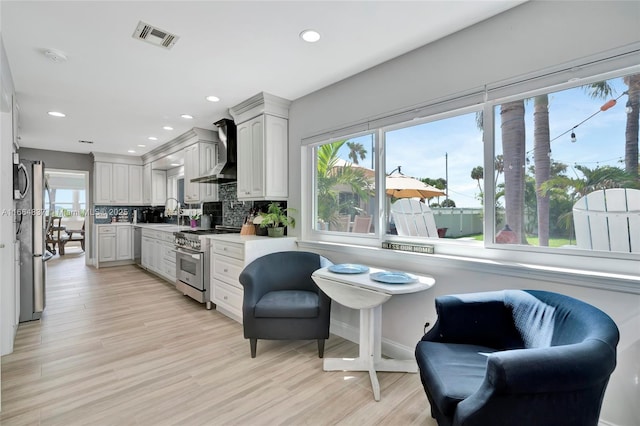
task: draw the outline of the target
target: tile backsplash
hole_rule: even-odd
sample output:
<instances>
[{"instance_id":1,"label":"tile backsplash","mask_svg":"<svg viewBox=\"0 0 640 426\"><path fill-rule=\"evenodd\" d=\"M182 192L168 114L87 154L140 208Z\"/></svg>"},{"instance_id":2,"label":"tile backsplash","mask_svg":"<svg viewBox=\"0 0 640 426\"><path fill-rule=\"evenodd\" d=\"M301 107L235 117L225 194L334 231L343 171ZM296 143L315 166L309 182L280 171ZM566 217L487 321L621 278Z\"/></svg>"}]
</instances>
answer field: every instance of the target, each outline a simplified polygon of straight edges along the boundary
<instances>
[{"instance_id":1,"label":"tile backsplash","mask_svg":"<svg viewBox=\"0 0 640 426\"><path fill-rule=\"evenodd\" d=\"M212 215L212 226L219 225L239 227L242 226L246 218L252 210L265 211L270 201L239 201L237 198L237 183L231 182L232 183L219 184L219 202L205 203L205 207L203 213ZM94 208L94 223L99 224L105 224L110 223L114 220L121 222L132 222L135 210L137 212L138 221L141 221L142 210L148 208L164 212L164 207L126 206L96 205ZM167 217L163 219L170 223L176 223L176 217ZM200 208L200 204L184 205L183 208ZM281 203L286 207L286 201Z\"/></svg>"}]
</instances>

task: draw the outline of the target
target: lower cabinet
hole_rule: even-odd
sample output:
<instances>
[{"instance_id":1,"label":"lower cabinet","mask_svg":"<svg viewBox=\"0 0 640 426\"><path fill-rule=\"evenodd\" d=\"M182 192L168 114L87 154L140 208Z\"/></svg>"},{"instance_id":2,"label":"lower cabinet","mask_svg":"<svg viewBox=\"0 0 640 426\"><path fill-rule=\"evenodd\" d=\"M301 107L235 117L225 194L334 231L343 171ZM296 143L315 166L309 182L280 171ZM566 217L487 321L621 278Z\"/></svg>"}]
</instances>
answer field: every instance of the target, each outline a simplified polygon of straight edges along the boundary
<instances>
[{"instance_id":1,"label":"lower cabinet","mask_svg":"<svg viewBox=\"0 0 640 426\"><path fill-rule=\"evenodd\" d=\"M245 266L257 258L270 253L282 251L297 250L296 240L292 237L276 238L253 236L242 236L235 234L222 234L211 236L211 269L210 279L211 301L216 305L216 309L225 315L241 323L242 317L243 289L239 281L239 276Z\"/></svg>"},{"instance_id":2,"label":"lower cabinet","mask_svg":"<svg viewBox=\"0 0 640 426\"><path fill-rule=\"evenodd\" d=\"M175 284L176 276L176 271L175 266L176 258L174 246L174 239L173 232L144 229L142 230L141 253L141 266L149 271L158 275L170 282Z\"/></svg>"},{"instance_id":3,"label":"lower cabinet","mask_svg":"<svg viewBox=\"0 0 640 426\"><path fill-rule=\"evenodd\" d=\"M132 226L127 224L118 224L116 225L96 225L97 231L97 267L114 266L133 261L133 251ZM115 263L110 264L110 262L119 262Z\"/></svg>"}]
</instances>

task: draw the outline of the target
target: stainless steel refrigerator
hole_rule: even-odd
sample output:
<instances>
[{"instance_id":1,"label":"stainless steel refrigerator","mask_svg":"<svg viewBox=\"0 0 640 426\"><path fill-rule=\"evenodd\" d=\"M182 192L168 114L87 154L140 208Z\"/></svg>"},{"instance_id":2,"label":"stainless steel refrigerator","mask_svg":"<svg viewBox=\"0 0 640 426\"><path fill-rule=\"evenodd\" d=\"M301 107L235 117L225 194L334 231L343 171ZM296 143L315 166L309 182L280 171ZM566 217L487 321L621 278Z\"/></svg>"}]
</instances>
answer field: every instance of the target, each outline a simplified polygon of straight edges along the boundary
<instances>
[{"instance_id":1,"label":"stainless steel refrigerator","mask_svg":"<svg viewBox=\"0 0 640 426\"><path fill-rule=\"evenodd\" d=\"M19 322L39 320L45 307L46 279L46 263L52 256L46 249L46 231L48 227L48 210L45 210L45 198L49 199L48 194L49 189L44 175L44 163L40 161L21 160L14 170L14 198L16 198L16 214L15 218L16 230L16 239L20 241L20 311Z\"/></svg>"}]
</instances>

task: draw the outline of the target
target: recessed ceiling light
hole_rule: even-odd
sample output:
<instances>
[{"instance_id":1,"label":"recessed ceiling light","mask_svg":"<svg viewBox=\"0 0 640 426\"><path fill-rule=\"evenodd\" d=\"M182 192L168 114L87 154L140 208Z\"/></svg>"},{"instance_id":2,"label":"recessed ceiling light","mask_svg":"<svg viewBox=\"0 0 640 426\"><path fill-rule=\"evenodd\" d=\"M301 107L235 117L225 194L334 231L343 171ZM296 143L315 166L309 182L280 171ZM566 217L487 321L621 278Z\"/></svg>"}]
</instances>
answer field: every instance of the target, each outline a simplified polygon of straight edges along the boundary
<instances>
[{"instance_id":1,"label":"recessed ceiling light","mask_svg":"<svg viewBox=\"0 0 640 426\"><path fill-rule=\"evenodd\" d=\"M164 126L163 129L165 130L169 130L167 131L173 130L173 127L168 126Z\"/></svg>"},{"instance_id":2,"label":"recessed ceiling light","mask_svg":"<svg viewBox=\"0 0 640 426\"><path fill-rule=\"evenodd\" d=\"M177 163L171 163L170 165L174 167L181 166L181 164Z\"/></svg>"},{"instance_id":3,"label":"recessed ceiling light","mask_svg":"<svg viewBox=\"0 0 640 426\"><path fill-rule=\"evenodd\" d=\"M49 111L48 114L55 117L62 117L60 118L66 117L66 114L60 112L54 111Z\"/></svg>"},{"instance_id":4,"label":"recessed ceiling light","mask_svg":"<svg viewBox=\"0 0 640 426\"><path fill-rule=\"evenodd\" d=\"M157 141L158 139L157 137L153 136L149 136L148 139L152 141Z\"/></svg>"},{"instance_id":5,"label":"recessed ceiling light","mask_svg":"<svg viewBox=\"0 0 640 426\"><path fill-rule=\"evenodd\" d=\"M207 101L214 102L218 102L221 100L218 97L214 96L208 96L205 98Z\"/></svg>"},{"instance_id":6,"label":"recessed ceiling light","mask_svg":"<svg viewBox=\"0 0 640 426\"><path fill-rule=\"evenodd\" d=\"M312 43L316 42L320 39L320 35L317 31L309 29L308 29L306 30L305 30L300 33L300 37L306 42Z\"/></svg>"},{"instance_id":7,"label":"recessed ceiling light","mask_svg":"<svg viewBox=\"0 0 640 426\"><path fill-rule=\"evenodd\" d=\"M185 119L193 119L194 117L188 114L182 114L181 117Z\"/></svg>"},{"instance_id":8,"label":"recessed ceiling light","mask_svg":"<svg viewBox=\"0 0 640 426\"><path fill-rule=\"evenodd\" d=\"M143 144L139 144L136 146L144 148L145 147L147 146Z\"/></svg>"},{"instance_id":9,"label":"recessed ceiling light","mask_svg":"<svg viewBox=\"0 0 640 426\"><path fill-rule=\"evenodd\" d=\"M128 153L134 153L137 151L133 150L128 150Z\"/></svg>"}]
</instances>

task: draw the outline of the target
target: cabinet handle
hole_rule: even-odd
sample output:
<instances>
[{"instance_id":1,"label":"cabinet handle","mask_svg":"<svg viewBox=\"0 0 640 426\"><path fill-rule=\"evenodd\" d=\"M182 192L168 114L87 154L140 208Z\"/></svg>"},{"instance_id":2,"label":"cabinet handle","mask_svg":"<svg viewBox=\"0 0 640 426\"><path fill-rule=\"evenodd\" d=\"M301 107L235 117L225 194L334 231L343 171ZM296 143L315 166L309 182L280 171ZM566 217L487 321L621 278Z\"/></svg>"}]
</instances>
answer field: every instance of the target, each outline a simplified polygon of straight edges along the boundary
<instances>
[{"instance_id":1,"label":"cabinet handle","mask_svg":"<svg viewBox=\"0 0 640 426\"><path fill-rule=\"evenodd\" d=\"M228 269L224 269L224 272L228 272Z\"/></svg>"},{"instance_id":2,"label":"cabinet handle","mask_svg":"<svg viewBox=\"0 0 640 426\"><path fill-rule=\"evenodd\" d=\"M224 300L228 300L228 297L226 296L223 297Z\"/></svg>"}]
</instances>

